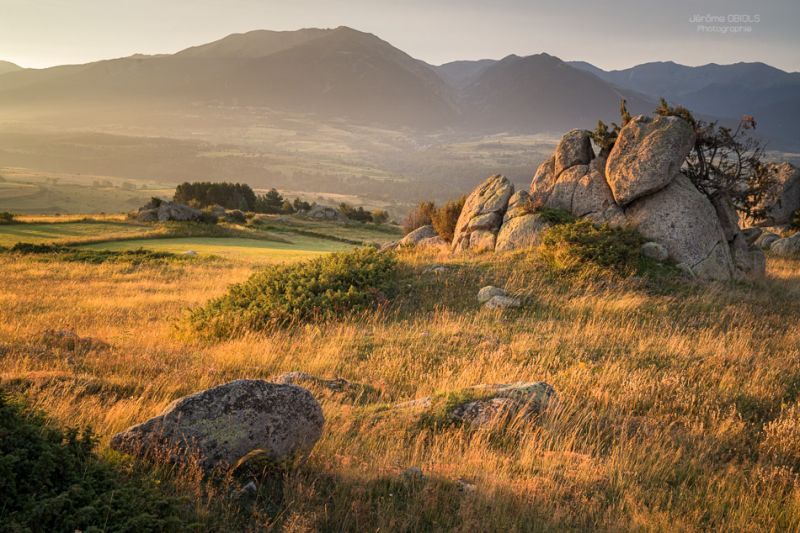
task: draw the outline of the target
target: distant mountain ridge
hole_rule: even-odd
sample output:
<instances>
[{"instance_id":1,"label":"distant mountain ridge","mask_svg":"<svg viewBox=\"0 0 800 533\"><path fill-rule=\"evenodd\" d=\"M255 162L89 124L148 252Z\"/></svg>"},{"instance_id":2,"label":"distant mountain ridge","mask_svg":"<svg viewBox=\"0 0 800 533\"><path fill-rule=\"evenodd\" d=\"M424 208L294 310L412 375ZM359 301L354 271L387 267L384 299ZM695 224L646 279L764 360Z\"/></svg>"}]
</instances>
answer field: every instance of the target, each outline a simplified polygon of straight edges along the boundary
<instances>
[{"instance_id":1,"label":"distant mountain ridge","mask_svg":"<svg viewBox=\"0 0 800 533\"><path fill-rule=\"evenodd\" d=\"M682 65L672 62L652 62L621 70L606 71L582 61L572 61L571 65L594 75L620 88L639 92L653 99L664 97L671 103L684 105L694 112L720 118L737 120L743 115L753 115L759 123L759 132L779 143L790 143L797 144L800 139L800 73L790 73L762 63L747 63L743 62L727 65L711 64L695 67Z\"/></svg>"},{"instance_id":2,"label":"distant mountain ridge","mask_svg":"<svg viewBox=\"0 0 800 533\"><path fill-rule=\"evenodd\" d=\"M583 61L565 62L551 55L509 56L500 60L457 61L432 67L373 35L345 27L331 29L308 28L295 31L258 30L237 34L171 54L130 57L43 69L22 69L12 64L0 63L0 108L41 110L60 106L78 110L104 106L121 109L132 104L190 105L201 113L203 106L264 107L280 111L310 113L325 119L346 119L378 126L473 132L559 133L576 127L593 128L597 120L618 120L619 99L626 99L633 113L651 112L660 96L684 105L701 115L731 119L750 113L760 122L759 130L780 142L800 144L800 73L788 73L761 63L688 67L670 62L650 63L622 70L606 71Z\"/></svg>"},{"instance_id":3,"label":"distant mountain ridge","mask_svg":"<svg viewBox=\"0 0 800 533\"><path fill-rule=\"evenodd\" d=\"M0 60L0 75L11 72L15 72L23 68L11 62L5 61Z\"/></svg>"}]
</instances>

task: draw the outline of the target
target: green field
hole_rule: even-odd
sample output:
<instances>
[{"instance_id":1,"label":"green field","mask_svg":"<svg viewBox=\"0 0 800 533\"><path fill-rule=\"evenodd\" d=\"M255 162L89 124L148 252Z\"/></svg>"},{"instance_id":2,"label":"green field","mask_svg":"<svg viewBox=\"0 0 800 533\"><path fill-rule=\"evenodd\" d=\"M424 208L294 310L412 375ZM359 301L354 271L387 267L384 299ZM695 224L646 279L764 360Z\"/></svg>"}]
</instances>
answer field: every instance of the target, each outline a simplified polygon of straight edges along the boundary
<instances>
[{"instance_id":1,"label":"green field","mask_svg":"<svg viewBox=\"0 0 800 533\"><path fill-rule=\"evenodd\" d=\"M176 253L182 253L193 251L201 255L214 255L226 258L262 262L283 262L299 260L315 257L323 254L354 248L351 244L302 236L292 236L292 243L284 243L243 238L224 238L202 237L151 239L135 239L91 244L80 247L90 249L123 251L140 249Z\"/></svg>"},{"instance_id":2,"label":"green field","mask_svg":"<svg viewBox=\"0 0 800 533\"><path fill-rule=\"evenodd\" d=\"M12 246L18 242L24 242L37 244L46 243L62 243L94 239L113 239L137 237L152 231L152 227L120 222L104 222L87 221L83 222L49 223L15 224L0 226L0 246Z\"/></svg>"}]
</instances>

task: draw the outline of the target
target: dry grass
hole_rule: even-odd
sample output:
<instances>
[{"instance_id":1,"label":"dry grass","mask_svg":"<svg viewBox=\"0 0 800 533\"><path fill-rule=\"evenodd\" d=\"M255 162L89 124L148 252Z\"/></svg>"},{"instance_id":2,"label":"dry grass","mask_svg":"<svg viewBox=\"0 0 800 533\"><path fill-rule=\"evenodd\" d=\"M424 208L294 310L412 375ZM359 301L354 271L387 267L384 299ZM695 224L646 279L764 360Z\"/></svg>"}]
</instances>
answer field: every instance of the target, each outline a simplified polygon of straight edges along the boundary
<instances>
[{"instance_id":1,"label":"dry grass","mask_svg":"<svg viewBox=\"0 0 800 533\"><path fill-rule=\"evenodd\" d=\"M201 304L251 274L246 265L220 262L141 266L38 263L22 258L0 257L0 359L4 384L25 392L30 401L64 424L93 426L105 447L112 434L158 413L175 397L237 378L268 377L283 371L300 370L323 376L339 376L379 388L386 404L481 383L544 380L555 386L561 401L535 423L487 433L419 426L412 417L389 415L380 406L323 397L327 429L308 462L288 474L280 512L267 513L261 505L229 510L231 523L246 529L385 531L406 530L518 531L523 530L797 530L800 526L800 498L797 400L800 389L800 262L770 259L768 281L755 285L736 284L682 287L676 291L644 290L637 282L574 284L551 279L520 253L492 265L477 259L455 261L445 256L405 255L402 261L416 270L399 311L390 315L283 331L210 345L183 341L174 328L186 307ZM491 281L525 295L524 310L505 314L481 311L473 300L478 287ZM70 329L111 346L72 351L46 345L41 336L46 329ZM423 468L426 481L404 482L397 474L411 465ZM432 261L450 266L445 274L422 273ZM197 503L200 513L215 513L207 495ZM179 490L202 492L186 479ZM461 490L457 480L467 480L476 490Z\"/></svg>"}]
</instances>

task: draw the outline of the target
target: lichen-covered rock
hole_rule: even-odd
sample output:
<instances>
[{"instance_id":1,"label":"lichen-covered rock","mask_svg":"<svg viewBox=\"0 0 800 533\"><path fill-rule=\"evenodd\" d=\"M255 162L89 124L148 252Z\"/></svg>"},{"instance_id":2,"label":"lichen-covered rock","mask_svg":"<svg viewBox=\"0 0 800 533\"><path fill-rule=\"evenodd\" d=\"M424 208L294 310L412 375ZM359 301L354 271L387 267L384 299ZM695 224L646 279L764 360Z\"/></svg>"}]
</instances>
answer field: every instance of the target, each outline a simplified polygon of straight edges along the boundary
<instances>
[{"instance_id":1,"label":"lichen-covered rock","mask_svg":"<svg viewBox=\"0 0 800 533\"><path fill-rule=\"evenodd\" d=\"M194 459L205 472L229 468L252 450L263 450L272 461L280 462L310 451L321 435L324 419L320 406L309 391L298 386L272 383L261 380L237 380L175 400L161 415L113 436L110 446L116 450L136 455L161 458L176 462L183 462Z\"/></svg>"},{"instance_id":2,"label":"lichen-covered rock","mask_svg":"<svg viewBox=\"0 0 800 533\"><path fill-rule=\"evenodd\" d=\"M540 214L534 213L530 213L522 216L517 216L510 219L505 222L500 229L497 238L495 251L506 251L533 247L539 244L542 232L551 225L545 221Z\"/></svg>"},{"instance_id":3,"label":"lichen-covered rock","mask_svg":"<svg viewBox=\"0 0 800 533\"><path fill-rule=\"evenodd\" d=\"M420 249L434 249L438 248L447 249L449 248L449 243L441 237L437 235L437 236L422 239L418 241L416 247Z\"/></svg>"},{"instance_id":4,"label":"lichen-covered rock","mask_svg":"<svg viewBox=\"0 0 800 533\"><path fill-rule=\"evenodd\" d=\"M695 136L693 129L686 121L677 117L655 117L636 116L630 121L621 130L614 146L607 159L605 176L618 206L625 206L637 199L658 191L670 184L679 171L687 155L694 144Z\"/></svg>"},{"instance_id":5,"label":"lichen-covered rock","mask_svg":"<svg viewBox=\"0 0 800 533\"><path fill-rule=\"evenodd\" d=\"M410 232L399 241L399 246L413 246L419 243L419 241L438 236L432 225L424 225Z\"/></svg>"},{"instance_id":6,"label":"lichen-covered rock","mask_svg":"<svg viewBox=\"0 0 800 533\"><path fill-rule=\"evenodd\" d=\"M454 251L472 250L478 252L490 250L494 250L495 239L508 205L509 200L514 192L514 187L508 179L500 175L496 175L489 178L474 190L467 198L455 228L452 246Z\"/></svg>"},{"instance_id":7,"label":"lichen-covered rock","mask_svg":"<svg viewBox=\"0 0 800 533\"><path fill-rule=\"evenodd\" d=\"M545 382L520 383L493 385L481 385L465 390L466 395L474 398L458 404L451 408L447 415L448 419L452 422L475 429L480 429L490 427L496 423L516 417L527 418L541 413L556 396L554 388Z\"/></svg>"},{"instance_id":8,"label":"lichen-covered rock","mask_svg":"<svg viewBox=\"0 0 800 533\"><path fill-rule=\"evenodd\" d=\"M594 158L594 154L591 143L591 133L586 130L575 129L570 131L563 135L558 144L554 156L554 168L556 179L565 170L576 165L586 165Z\"/></svg>"},{"instance_id":9,"label":"lichen-covered rock","mask_svg":"<svg viewBox=\"0 0 800 533\"><path fill-rule=\"evenodd\" d=\"M703 279L724 280L730 279L733 273L733 264L728 244L718 217L710 201L682 174L678 174L667 187L635 202L624 211L630 224L634 227L646 238L664 244L673 260L689 269L697 276Z\"/></svg>"}]
</instances>

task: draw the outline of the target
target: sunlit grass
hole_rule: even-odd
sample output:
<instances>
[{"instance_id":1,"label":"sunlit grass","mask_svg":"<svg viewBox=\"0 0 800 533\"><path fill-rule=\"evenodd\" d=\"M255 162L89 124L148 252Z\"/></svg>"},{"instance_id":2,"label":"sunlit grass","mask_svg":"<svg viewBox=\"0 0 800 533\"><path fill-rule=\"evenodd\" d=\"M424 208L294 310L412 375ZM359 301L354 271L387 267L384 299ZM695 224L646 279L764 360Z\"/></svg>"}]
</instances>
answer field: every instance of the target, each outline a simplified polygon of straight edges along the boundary
<instances>
[{"instance_id":1,"label":"sunlit grass","mask_svg":"<svg viewBox=\"0 0 800 533\"><path fill-rule=\"evenodd\" d=\"M251 529L276 524L288 531L338 530L431 530L452 528L467 531L561 530L796 530L800 525L796 407L800 381L800 262L770 258L768 280L757 284L687 285L674 292L650 291L634 281L572 284L535 267L531 255L514 254L497 258L455 258L412 253L400 256L412 273L396 313L272 332L211 344L185 340L175 333L185 310L224 293L229 284L245 280L253 270L244 263L223 261L153 265L39 263L20 258L0 257L4 280L0 287L0 378L63 424L92 425L105 447L112 434L158 413L176 397L237 378L267 378L284 371L297 370L369 384L382 391L379 405L359 405L329 397L322 399L327 423L309 462L288 474L283 510L276 518L252 508L236 518ZM489 434L419 426L411 415L381 416L380 405L454 390L481 383L502 382L544 380L556 387L560 402L535 423ZM45 329L71 329L110 344L111 348L78 353L48 349L40 340ZM503 314L481 310L474 299L478 288L491 282L523 296L524 309ZM420 466L429 480L410 485L397 475L408 466ZM424 272L432 262L450 267L443 273ZM475 486L475 490L461 490L459 479Z\"/></svg>"}]
</instances>

